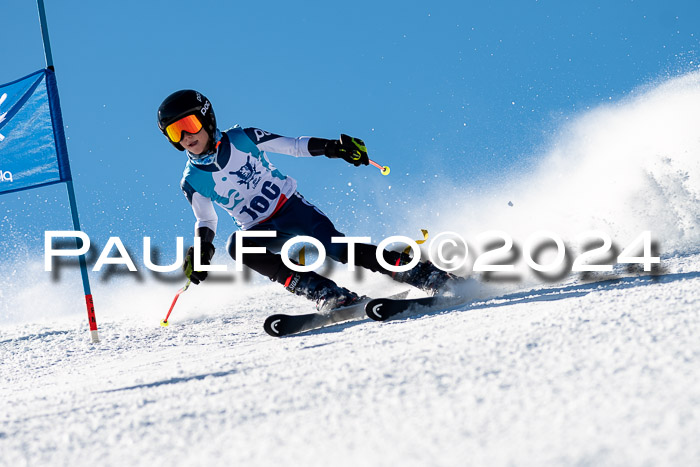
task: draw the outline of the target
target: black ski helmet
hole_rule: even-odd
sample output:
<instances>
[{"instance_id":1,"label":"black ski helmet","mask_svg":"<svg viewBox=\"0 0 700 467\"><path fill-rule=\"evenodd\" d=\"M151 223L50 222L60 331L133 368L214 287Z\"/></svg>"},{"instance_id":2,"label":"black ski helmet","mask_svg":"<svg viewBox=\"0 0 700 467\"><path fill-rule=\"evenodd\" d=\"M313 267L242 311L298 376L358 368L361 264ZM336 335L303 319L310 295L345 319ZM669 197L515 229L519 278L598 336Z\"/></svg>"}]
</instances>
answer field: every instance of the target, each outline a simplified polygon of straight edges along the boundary
<instances>
[{"instance_id":1,"label":"black ski helmet","mask_svg":"<svg viewBox=\"0 0 700 467\"><path fill-rule=\"evenodd\" d=\"M208 99L202 94L194 90L181 90L173 93L164 99L158 110L158 126L161 131L176 149L184 151L182 144L172 142L167 135L166 129L168 125L188 115L195 114L202 124L210 139L210 144L213 144L216 127L216 120L212 105Z\"/></svg>"}]
</instances>

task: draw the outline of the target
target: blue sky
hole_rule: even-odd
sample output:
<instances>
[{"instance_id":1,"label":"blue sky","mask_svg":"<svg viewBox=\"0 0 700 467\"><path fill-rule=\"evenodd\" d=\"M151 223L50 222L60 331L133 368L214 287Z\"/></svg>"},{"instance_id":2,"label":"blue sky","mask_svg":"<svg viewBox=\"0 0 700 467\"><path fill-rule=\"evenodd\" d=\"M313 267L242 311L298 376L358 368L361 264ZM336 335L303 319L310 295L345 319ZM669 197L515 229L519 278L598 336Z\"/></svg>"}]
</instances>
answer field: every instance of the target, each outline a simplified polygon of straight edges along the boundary
<instances>
[{"instance_id":1,"label":"blue sky","mask_svg":"<svg viewBox=\"0 0 700 467\"><path fill-rule=\"evenodd\" d=\"M385 178L372 168L355 169L339 161L271 156L276 166L299 181L299 191L325 211L347 234L385 236L407 232L389 222L405 205L423 198L427 185L458 184L467 192L484 189L508 172L526 170L567 119L602 103L618 101L642 86L697 68L700 6L696 1L502 2L211 2L88 2L47 0L46 9L82 225L94 242L104 245L111 234L119 236L138 253L140 238L149 234L167 250L177 235L191 236L193 215L178 187L185 157L171 147L157 129L154 118L161 99L179 88L197 88L212 100L221 129L238 123L290 136L336 137L342 132L364 138L374 160L391 166L392 174ZM0 251L20 247L43 254L43 231L71 228L65 188L61 185L0 197ZM10 1L0 6L1 83L11 81L45 66L35 2ZM219 242L223 242L235 225L220 212Z\"/></svg>"}]
</instances>

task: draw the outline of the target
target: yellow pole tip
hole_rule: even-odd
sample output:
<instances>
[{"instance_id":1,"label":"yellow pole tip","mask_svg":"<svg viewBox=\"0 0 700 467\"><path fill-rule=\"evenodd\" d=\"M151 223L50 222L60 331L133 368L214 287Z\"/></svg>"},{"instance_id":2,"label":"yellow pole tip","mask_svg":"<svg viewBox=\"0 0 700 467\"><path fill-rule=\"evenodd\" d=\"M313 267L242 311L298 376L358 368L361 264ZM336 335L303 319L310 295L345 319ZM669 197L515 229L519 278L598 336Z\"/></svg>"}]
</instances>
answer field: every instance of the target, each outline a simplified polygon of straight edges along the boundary
<instances>
[{"instance_id":1,"label":"yellow pole tip","mask_svg":"<svg viewBox=\"0 0 700 467\"><path fill-rule=\"evenodd\" d=\"M390 168L387 166L385 166L381 168L381 173L386 176L387 174L388 176L390 172Z\"/></svg>"},{"instance_id":2,"label":"yellow pole tip","mask_svg":"<svg viewBox=\"0 0 700 467\"><path fill-rule=\"evenodd\" d=\"M167 321L163 320L160 322L161 326L166 327L170 324Z\"/></svg>"}]
</instances>

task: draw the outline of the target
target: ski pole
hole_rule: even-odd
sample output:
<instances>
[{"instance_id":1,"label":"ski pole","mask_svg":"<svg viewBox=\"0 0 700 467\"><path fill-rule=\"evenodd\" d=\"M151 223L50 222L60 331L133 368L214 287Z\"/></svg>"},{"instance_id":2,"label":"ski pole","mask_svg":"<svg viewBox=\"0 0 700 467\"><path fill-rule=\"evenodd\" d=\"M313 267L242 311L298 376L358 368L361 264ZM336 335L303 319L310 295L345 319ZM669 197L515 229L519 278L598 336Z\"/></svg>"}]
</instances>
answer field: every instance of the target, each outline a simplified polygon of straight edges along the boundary
<instances>
[{"instance_id":1,"label":"ski pole","mask_svg":"<svg viewBox=\"0 0 700 467\"><path fill-rule=\"evenodd\" d=\"M369 158L369 163L381 170L382 175L388 175L390 172L390 168L387 166L382 166L376 162L370 159Z\"/></svg>"},{"instance_id":2,"label":"ski pole","mask_svg":"<svg viewBox=\"0 0 700 467\"><path fill-rule=\"evenodd\" d=\"M180 295L187 290L191 283L191 280L188 280L186 284L177 292L173 300L169 310L164 320L161 321L161 326L166 327L169 325L168 319Z\"/></svg>"}]
</instances>

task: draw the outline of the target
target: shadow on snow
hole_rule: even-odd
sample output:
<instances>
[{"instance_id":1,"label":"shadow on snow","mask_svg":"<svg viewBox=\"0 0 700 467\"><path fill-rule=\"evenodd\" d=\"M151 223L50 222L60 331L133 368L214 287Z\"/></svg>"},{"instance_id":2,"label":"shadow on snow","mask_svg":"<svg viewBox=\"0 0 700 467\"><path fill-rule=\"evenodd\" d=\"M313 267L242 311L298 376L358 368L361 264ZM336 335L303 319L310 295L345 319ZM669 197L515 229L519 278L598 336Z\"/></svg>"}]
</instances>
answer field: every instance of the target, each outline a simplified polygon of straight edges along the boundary
<instances>
[{"instance_id":1,"label":"shadow on snow","mask_svg":"<svg viewBox=\"0 0 700 467\"><path fill-rule=\"evenodd\" d=\"M112 389L103 391L99 391L99 393L108 393L124 391L137 389L158 387L164 385L177 384L185 382L202 380L209 377L223 377L238 373L236 369L227 371L210 373L185 377L172 378L160 381Z\"/></svg>"},{"instance_id":2,"label":"shadow on snow","mask_svg":"<svg viewBox=\"0 0 700 467\"><path fill-rule=\"evenodd\" d=\"M426 309L420 306L416 306L390 319L389 321L414 319L421 316L456 311L468 311L495 308L516 304L541 302L562 300L586 296L590 293L629 289L664 283L669 283L700 278L700 271L693 272L658 275L653 274L649 275L618 278L588 283L584 283L560 287L551 287L511 293L485 299L481 299L459 305L436 309ZM287 337L340 332L348 328L364 323L368 321L364 319L312 330L302 333L292 335Z\"/></svg>"}]
</instances>

